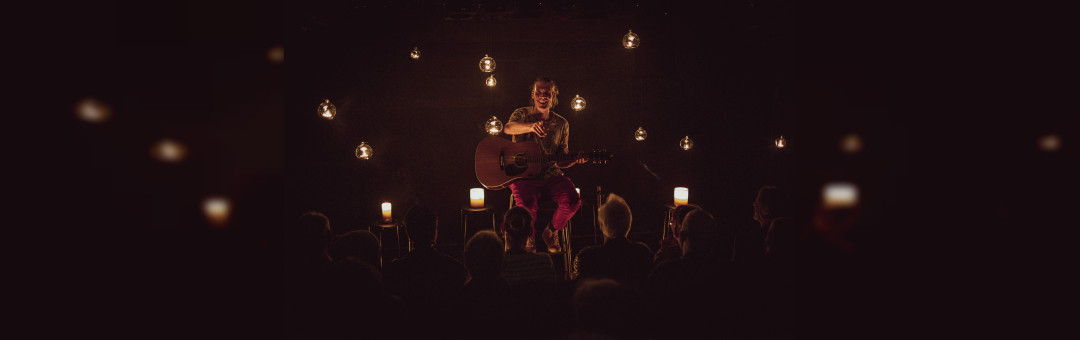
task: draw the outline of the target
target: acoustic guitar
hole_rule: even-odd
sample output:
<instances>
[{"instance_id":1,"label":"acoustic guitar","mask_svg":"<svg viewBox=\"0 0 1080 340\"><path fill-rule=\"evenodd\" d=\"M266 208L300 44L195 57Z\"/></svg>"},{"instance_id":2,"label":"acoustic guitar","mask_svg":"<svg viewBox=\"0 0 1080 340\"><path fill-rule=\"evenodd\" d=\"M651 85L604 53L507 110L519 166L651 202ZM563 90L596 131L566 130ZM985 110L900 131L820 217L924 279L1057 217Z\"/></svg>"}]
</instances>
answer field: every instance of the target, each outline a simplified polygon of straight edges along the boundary
<instances>
[{"instance_id":1,"label":"acoustic guitar","mask_svg":"<svg viewBox=\"0 0 1080 340\"><path fill-rule=\"evenodd\" d=\"M497 136L492 136L484 139L477 146L475 156L475 169L477 180L488 189L497 190L505 188L511 183L519 179L539 177L542 173L542 165L550 161L560 162L573 160L578 158L578 154L572 154L552 156L544 156L537 142L531 141L514 142ZM595 150L587 153L583 153L589 163L598 164L606 164L613 156L605 150Z\"/></svg>"}]
</instances>

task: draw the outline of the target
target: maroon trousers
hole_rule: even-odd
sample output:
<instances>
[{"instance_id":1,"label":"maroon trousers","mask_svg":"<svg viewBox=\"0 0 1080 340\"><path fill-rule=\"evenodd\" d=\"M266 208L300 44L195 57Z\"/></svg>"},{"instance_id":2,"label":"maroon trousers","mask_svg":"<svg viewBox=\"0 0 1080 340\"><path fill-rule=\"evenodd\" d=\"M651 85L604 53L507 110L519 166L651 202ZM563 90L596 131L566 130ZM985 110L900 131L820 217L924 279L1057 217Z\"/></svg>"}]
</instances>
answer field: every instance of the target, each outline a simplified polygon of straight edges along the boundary
<instances>
[{"instance_id":1,"label":"maroon trousers","mask_svg":"<svg viewBox=\"0 0 1080 340\"><path fill-rule=\"evenodd\" d=\"M567 176L555 176L548 179L532 180L519 180L509 185L515 201L515 205L523 207L529 211L533 218L535 236L535 222L540 198L545 192L559 205L552 217L552 224L555 230L560 230L564 228L568 220L574 216L581 206L580 197L576 191L575 186Z\"/></svg>"}]
</instances>

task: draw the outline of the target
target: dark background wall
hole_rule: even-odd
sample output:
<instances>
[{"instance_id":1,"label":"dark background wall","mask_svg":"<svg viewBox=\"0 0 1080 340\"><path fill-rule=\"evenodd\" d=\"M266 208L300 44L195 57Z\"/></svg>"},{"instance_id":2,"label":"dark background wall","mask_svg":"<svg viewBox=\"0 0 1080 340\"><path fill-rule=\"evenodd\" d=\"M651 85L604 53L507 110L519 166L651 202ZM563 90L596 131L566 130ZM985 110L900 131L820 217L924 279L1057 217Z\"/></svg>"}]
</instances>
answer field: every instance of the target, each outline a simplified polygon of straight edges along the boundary
<instances>
[{"instance_id":1,"label":"dark background wall","mask_svg":"<svg viewBox=\"0 0 1080 340\"><path fill-rule=\"evenodd\" d=\"M751 203L762 184L790 186L791 154L798 149L799 134L794 128L790 94L794 61L791 4L728 4L717 7L676 6L656 4L637 6L602 3L599 10L558 17L557 5L544 5L531 17L510 2L506 14L480 11L470 20L449 20L454 11L428 13L419 8L376 8L358 9L312 6L287 42L285 149L288 213L291 217L309 208L326 212L339 232L362 227L379 218L379 202L392 201L396 217L418 204L430 206L441 216L443 232L456 231L458 209L468 203L468 188L480 186L473 171L473 154L477 142L486 136L481 125L493 114L505 123L513 109L529 105L529 87L536 76L548 76L558 83L560 104L552 109L571 122L571 151L605 148L616 156L608 165L577 165L566 172L583 192L589 210L596 187L625 196L635 213L634 237L643 240L658 238L665 210L675 186L689 186L691 201L734 223L753 223ZM486 53L496 59L497 86L489 89L477 64ZM509 189L486 192L487 202L501 212L508 207ZM323 98L331 99L339 111L333 120L322 119L314 109ZM620 46L621 37L630 29L640 36L642 46L631 51ZM372 160L358 160L352 152L362 140L375 148ZM576 93L587 99L587 109L576 113L568 105ZM632 132L641 125L649 132L646 141L634 141ZM680 138L690 135L695 147L687 152L678 148ZM772 141L782 133L792 146L779 151ZM414 45L420 47L422 58L414 61L407 56Z\"/></svg>"}]
</instances>

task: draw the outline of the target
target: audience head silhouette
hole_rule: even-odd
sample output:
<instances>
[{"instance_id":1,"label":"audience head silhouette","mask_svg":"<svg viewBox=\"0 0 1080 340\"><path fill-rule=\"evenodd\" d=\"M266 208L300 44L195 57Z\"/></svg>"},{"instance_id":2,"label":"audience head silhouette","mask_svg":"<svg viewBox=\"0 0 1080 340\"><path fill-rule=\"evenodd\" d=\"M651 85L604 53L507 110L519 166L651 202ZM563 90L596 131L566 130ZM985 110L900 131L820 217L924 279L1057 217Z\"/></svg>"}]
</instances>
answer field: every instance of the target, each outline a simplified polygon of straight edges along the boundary
<instances>
[{"instance_id":1,"label":"audience head silhouette","mask_svg":"<svg viewBox=\"0 0 1080 340\"><path fill-rule=\"evenodd\" d=\"M722 255L726 253L730 258L731 246L731 242L733 238L729 228L721 229L713 216L709 213L703 210L694 210L687 214L680 225L680 240L684 256L685 254L711 254Z\"/></svg>"},{"instance_id":2,"label":"audience head silhouette","mask_svg":"<svg viewBox=\"0 0 1080 340\"><path fill-rule=\"evenodd\" d=\"M426 207L422 206L416 206L409 211L405 217L405 227L409 237L417 247L426 246L433 246L437 238L438 217L435 213Z\"/></svg>"},{"instance_id":3,"label":"audience head silhouette","mask_svg":"<svg viewBox=\"0 0 1080 340\"><path fill-rule=\"evenodd\" d=\"M534 228L532 225L532 217L528 210L520 206L515 206L507 211L504 215L502 227L507 244L511 247L524 247L528 238L534 233Z\"/></svg>"},{"instance_id":4,"label":"audience head silhouette","mask_svg":"<svg viewBox=\"0 0 1080 340\"><path fill-rule=\"evenodd\" d=\"M463 256L464 264L468 272L471 279L483 279L492 278L498 276L502 268L504 256L504 247L503 242L495 232L490 230L485 230L479 232L469 239L465 246Z\"/></svg>"},{"instance_id":5,"label":"audience head silhouette","mask_svg":"<svg viewBox=\"0 0 1080 340\"><path fill-rule=\"evenodd\" d=\"M774 186L764 186L758 190L758 194L753 204L754 208L754 220L759 222L762 228L768 228L772 220L778 217L785 217L790 216L789 213L788 199L785 192Z\"/></svg>"},{"instance_id":6,"label":"audience head silhouette","mask_svg":"<svg viewBox=\"0 0 1080 340\"><path fill-rule=\"evenodd\" d=\"M328 246L331 230L328 219L324 214L314 211L310 211L301 215L296 225L292 228L288 229L290 232L286 235L288 239L295 243L297 253L309 256L329 256L328 251Z\"/></svg>"},{"instance_id":7,"label":"audience head silhouette","mask_svg":"<svg viewBox=\"0 0 1080 340\"><path fill-rule=\"evenodd\" d=\"M367 230L354 230L338 236L333 239L331 245L331 257L336 261L340 261L351 257L375 266L376 268L380 267L381 260L379 241L373 233Z\"/></svg>"},{"instance_id":8,"label":"audience head silhouette","mask_svg":"<svg viewBox=\"0 0 1080 340\"><path fill-rule=\"evenodd\" d=\"M631 210L623 198L611 192L603 204L598 208L598 218L602 232L606 238L625 238L628 234L631 227L632 217Z\"/></svg>"}]
</instances>

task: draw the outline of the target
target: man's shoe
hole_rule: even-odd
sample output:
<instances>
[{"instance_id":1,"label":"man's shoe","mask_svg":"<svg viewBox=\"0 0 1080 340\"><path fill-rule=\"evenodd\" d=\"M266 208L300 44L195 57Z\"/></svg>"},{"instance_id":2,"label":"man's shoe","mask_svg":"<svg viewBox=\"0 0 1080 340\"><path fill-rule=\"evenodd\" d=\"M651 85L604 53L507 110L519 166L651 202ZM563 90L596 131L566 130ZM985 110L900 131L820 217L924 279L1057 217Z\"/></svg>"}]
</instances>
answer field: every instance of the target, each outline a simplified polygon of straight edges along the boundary
<instances>
[{"instance_id":1,"label":"man's shoe","mask_svg":"<svg viewBox=\"0 0 1080 340\"><path fill-rule=\"evenodd\" d=\"M558 237L558 231L554 230L549 226L543 231L542 236L544 241L547 246L548 251L552 253L557 253L562 252L562 248L559 242Z\"/></svg>"}]
</instances>

